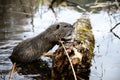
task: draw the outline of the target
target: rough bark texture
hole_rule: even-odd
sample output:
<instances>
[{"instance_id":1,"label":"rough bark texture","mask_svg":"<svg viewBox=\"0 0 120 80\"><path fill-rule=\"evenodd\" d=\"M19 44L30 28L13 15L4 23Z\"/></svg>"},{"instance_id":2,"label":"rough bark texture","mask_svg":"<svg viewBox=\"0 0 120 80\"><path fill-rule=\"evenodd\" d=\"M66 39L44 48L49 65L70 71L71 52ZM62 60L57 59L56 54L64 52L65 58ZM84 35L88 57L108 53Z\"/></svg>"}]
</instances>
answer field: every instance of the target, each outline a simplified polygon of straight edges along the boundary
<instances>
[{"instance_id":1,"label":"rough bark texture","mask_svg":"<svg viewBox=\"0 0 120 80\"><path fill-rule=\"evenodd\" d=\"M66 49L68 54L69 54L71 61L74 67L75 72L78 80L85 79L89 79L89 75L90 71L91 61L93 56L94 44L94 37L93 35L91 26L89 18L85 16L83 16L74 23L75 31L74 38L73 40L69 42L65 42L63 43ZM70 63L67 57L64 48L63 50L63 46L60 46L53 55L54 55L53 60L52 79L53 78L55 80L74 80L73 73L71 68Z\"/></svg>"}]
</instances>

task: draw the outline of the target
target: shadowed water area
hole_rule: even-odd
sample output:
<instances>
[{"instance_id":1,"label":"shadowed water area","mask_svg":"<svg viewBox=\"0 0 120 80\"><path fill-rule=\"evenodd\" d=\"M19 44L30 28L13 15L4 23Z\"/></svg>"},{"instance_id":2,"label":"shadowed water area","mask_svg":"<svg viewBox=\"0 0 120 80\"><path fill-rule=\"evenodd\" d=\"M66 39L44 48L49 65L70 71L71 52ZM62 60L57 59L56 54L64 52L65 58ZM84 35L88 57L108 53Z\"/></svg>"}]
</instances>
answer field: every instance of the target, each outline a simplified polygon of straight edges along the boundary
<instances>
[{"instance_id":1,"label":"shadowed water area","mask_svg":"<svg viewBox=\"0 0 120 80\"><path fill-rule=\"evenodd\" d=\"M73 24L77 19L81 17L81 13L78 12L72 9L62 7L58 9L56 9L57 17L57 19L55 16L53 12L46 7L45 6L41 6L38 11L38 12L35 13L33 19L33 23L31 17L31 13L27 14L17 12L15 8L16 5L14 3L10 4L5 3L3 7L3 5L0 6L0 80L8 80L10 75L10 71L12 67L12 63L8 57L11 55L13 49L18 43L27 38L32 37L40 33L46 29L47 27L55 22L61 22L59 21L67 22ZM100 12L95 14L91 14L90 17L92 28L95 38L95 46L94 53L95 55L93 59L91 69L90 76L90 80L119 80L120 78L119 73L120 75L120 45L120 39L118 38L110 32L110 29L116 24L120 21L120 11L119 11L113 15L115 17L114 18L108 15L106 12L102 11ZM30 80L34 79L30 77L42 76L40 75L42 74L27 74L25 75L19 74L16 72L15 71L13 78L13 80ZM120 36L120 25L113 30L118 36ZM48 70L44 71L49 73L49 68Z\"/></svg>"}]
</instances>

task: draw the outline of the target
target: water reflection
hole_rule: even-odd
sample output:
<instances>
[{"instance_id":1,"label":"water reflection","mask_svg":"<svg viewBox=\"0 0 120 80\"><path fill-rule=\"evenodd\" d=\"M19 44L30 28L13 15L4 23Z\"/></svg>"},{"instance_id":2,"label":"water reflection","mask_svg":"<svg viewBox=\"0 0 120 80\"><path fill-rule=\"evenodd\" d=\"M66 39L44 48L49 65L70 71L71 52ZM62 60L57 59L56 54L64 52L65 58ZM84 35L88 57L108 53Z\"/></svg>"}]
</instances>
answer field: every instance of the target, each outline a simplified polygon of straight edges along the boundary
<instances>
[{"instance_id":1,"label":"water reflection","mask_svg":"<svg viewBox=\"0 0 120 80\"><path fill-rule=\"evenodd\" d=\"M99 14L95 15L91 15L91 21L93 25L93 29L96 41L95 55L97 55L93 58L95 59L95 63L93 60L93 65L91 69L92 70L91 75L91 80L95 79L96 78L98 80L114 80L112 79L116 80L119 80L120 78L118 75L120 70L119 67L119 63L120 65L119 61L120 61L119 57L120 57L119 49L120 47L117 45L120 45L120 40L113 35L110 31L112 25L109 20L109 16L106 14L108 13L102 12ZM97 47L99 44L99 50L98 52L98 47ZM118 23L116 22L112 23L114 24ZM95 21L96 19L97 21L97 22ZM112 22L114 21L113 19ZM120 29L116 29L119 30L120 30Z\"/></svg>"},{"instance_id":2,"label":"water reflection","mask_svg":"<svg viewBox=\"0 0 120 80\"><path fill-rule=\"evenodd\" d=\"M14 10L18 11L20 10L16 10L17 8L15 7L15 3L12 3L10 0L6 2L6 0L2 1L0 1L0 80L9 80L5 78L10 76L8 76L10 71L10 70L12 66L12 64L8 57L9 57L11 53L14 46L16 45L22 40L26 38L28 38L26 37L30 35L27 35L31 33L30 30L31 32L31 27L29 23L30 23L30 18L29 21L27 17L26 19L26 15L20 14L14 12L10 12Z\"/></svg>"},{"instance_id":3,"label":"water reflection","mask_svg":"<svg viewBox=\"0 0 120 80\"><path fill-rule=\"evenodd\" d=\"M46 7L44 7L46 12L42 16L42 18L40 18L41 14L39 14L39 12L35 14L34 21L34 26L35 24L34 31L33 33L32 29L32 25L30 24L31 20L32 19L25 18L27 17L19 14L8 12L6 14L2 14L2 12L0 12L0 15L2 15L0 18L1 22L0 20L0 71L1 77L0 75L0 80L8 79L9 75L9 72L12 66L12 64L8 57L11 53L14 46L24 39L34 36L45 30L48 26L49 25L57 21L56 20L56 19L51 11L46 11ZM96 44L95 49L94 51L95 55L91 69L90 80L119 80L120 78L120 76L117 74L120 74L120 68L119 70L120 64L120 45L120 40L115 37L110 31L111 27L111 25L115 24L115 22L113 22L113 24L110 23L107 13L103 12L102 12L98 14L94 14L90 15L91 22L92 24L93 30L95 37ZM62 21L67 22L72 24L77 19L81 16L81 14L73 10L72 10L65 8L60 8L60 11L58 11L58 21ZM23 79L25 76L15 73L15 76L19 79ZM117 28L117 31L114 32L119 33L120 28ZM29 80L30 80L30 76L29 78L25 78ZM42 10L44 10L43 7Z\"/></svg>"}]
</instances>

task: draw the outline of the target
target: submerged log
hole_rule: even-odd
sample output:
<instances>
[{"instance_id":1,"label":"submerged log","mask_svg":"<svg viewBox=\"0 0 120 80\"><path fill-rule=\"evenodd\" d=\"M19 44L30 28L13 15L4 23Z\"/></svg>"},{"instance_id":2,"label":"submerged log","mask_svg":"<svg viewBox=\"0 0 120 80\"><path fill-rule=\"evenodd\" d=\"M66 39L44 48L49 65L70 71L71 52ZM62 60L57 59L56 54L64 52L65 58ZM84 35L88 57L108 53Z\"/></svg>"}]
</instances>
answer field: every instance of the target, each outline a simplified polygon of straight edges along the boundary
<instances>
[{"instance_id":1,"label":"submerged log","mask_svg":"<svg viewBox=\"0 0 120 80\"><path fill-rule=\"evenodd\" d=\"M52 76L53 80L75 80L73 74L73 72L71 68L70 62L71 61L72 64L74 68L77 79L78 80L85 79L89 79L89 75L90 71L91 61L93 57L94 53L93 55L94 45L94 35L93 35L91 26L89 18L84 16L77 20L74 24L75 29L75 33L74 33L72 41L67 42L63 42L63 44L70 58L70 60L69 62L68 58L64 49L62 45L60 45L58 49L54 52L53 56L52 60L53 58L52 74Z\"/></svg>"}]
</instances>

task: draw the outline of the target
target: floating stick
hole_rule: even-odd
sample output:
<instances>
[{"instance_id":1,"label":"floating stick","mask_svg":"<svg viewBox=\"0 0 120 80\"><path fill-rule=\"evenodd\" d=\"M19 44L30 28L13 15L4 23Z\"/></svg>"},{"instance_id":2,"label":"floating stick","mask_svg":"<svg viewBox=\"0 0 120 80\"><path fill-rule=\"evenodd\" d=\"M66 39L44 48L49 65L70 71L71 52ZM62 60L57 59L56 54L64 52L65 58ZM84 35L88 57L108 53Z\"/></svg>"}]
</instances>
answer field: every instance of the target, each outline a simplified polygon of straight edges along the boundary
<instances>
[{"instance_id":1,"label":"floating stick","mask_svg":"<svg viewBox=\"0 0 120 80\"><path fill-rule=\"evenodd\" d=\"M10 75L9 80L12 80L15 69L16 65L16 63L14 63L12 67Z\"/></svg>"}]
</instances>

